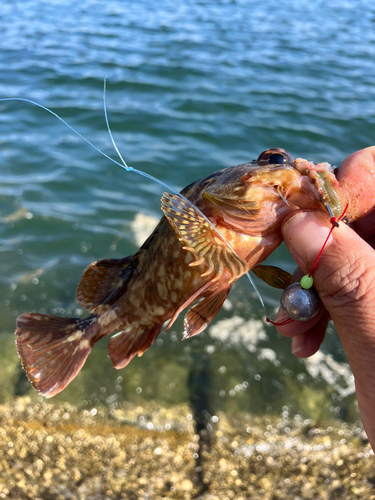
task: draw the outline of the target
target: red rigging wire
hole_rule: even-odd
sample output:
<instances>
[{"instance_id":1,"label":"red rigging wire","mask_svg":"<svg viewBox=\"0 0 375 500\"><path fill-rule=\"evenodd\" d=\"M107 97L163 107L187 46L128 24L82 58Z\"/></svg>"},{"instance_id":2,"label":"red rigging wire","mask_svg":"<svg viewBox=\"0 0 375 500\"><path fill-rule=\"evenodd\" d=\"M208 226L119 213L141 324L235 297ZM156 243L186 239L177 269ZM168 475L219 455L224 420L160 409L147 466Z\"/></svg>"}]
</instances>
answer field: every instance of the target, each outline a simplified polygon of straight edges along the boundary
<instances>
[{"instance_id":1,"label":"red rigging wire","mask_svg":"<svg viewBox=\"0 0 375 500\"><path fill-rule=\"evenodd\" d=\"M331 226L331 228L323 245L312 267L309 272L308 277L311 277L313 272L317 269L318 265L318 262L327 243L335 227L339 227L339 222L344 216L348 208L348 202L339 218L332 216L330 220Z\"/></svg>"},{"instance_id":2,"label":"red rigging wire","mask_svg":"<svg viewBox=\"0 0 375 500\"><path fill-rule=\"evenodd\" d=\"M335 227L339 227L339 223L343 218L348 208L348 202L339 218L332 216L330 220L331 226L330 230L315 261L308 274L306 277L311 278L313 273L318 267L318 262L322 255L324 249ZM279 322L273 322L270 318L266 317L266 322L273 324L275 326L282 326L290 323L296 320L290 318L286 318ZM312 282L311 285L312 287Z\"/></svg>"}]
</instances>

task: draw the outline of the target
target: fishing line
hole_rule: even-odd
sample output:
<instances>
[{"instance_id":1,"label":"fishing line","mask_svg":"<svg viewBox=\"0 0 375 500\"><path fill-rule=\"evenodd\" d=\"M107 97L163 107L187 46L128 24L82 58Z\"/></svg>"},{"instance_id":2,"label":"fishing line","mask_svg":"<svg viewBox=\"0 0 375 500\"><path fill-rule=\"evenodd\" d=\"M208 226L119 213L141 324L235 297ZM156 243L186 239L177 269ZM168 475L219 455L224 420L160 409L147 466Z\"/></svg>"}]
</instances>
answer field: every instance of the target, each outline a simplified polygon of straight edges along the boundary
<instances>
[{"instance_id":1,"label":"fishing line","mask_svg":"<svg viewBox=\"0 0 375 500\"><path fill-rule=\"evenodd\" d=\"M223 241L232 252L238 257L238 255L225 238L206 216L195 205L195 204L188 199L186 197L158 179L142 171L129 167L123 158L116 144L112 133L110 128L107 111L106 100L106 86L107 74L104 79L103 98L104 111L105 119L108 131L113 145L120 158L124 165L125 169L129 171L133 171L145 177L154 181L170 190L179 196L183 199L194 209L200 214L203 218L212 228ZM267 317L268 316L264 302L262 297L250 275L248 271L246 275L256 294Z\"/></svg>"},{"instance_id":2,"label":"fishing line","mask_svg":"<svg viewBox=\"0 0 375 500\"><path fill-rule=\"evenodd\" d=\"M226 239L212 223L192 202L179 192L167 184L147 173L129 166L123 158L116 144L111 131L108 118L106 106L106 84L107 74L104 79L103 99L104 107L104 112L106 124L112 143L122 163L117 161L102 151L75 129L55 112L48 108L30 99L18 97L0 98L0 102L19 101L29 103L46 111L55 117L96 151L107 159L129 172L134 172L164 187L175 194L179 196L191 206L210 226L231 251L238 257L238 255ZM252 278L248 271L245 274L254 290L259 301L266 315L267 321L271 322L268 317L267 311L262 297Z\"/></svg>"}]
</instances>

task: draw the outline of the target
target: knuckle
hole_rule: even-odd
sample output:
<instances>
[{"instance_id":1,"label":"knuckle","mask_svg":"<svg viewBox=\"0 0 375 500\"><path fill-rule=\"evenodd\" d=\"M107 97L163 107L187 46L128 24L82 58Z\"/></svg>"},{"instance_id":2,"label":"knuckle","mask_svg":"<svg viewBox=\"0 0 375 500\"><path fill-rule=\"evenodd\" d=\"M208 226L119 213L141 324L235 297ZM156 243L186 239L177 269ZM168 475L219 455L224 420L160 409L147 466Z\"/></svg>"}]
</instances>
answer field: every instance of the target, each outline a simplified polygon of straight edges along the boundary
<instances>
[{"instance_id":1,"label":"knuckle","mask_svg":"<svg viewBox=\"0 0 375 500\"><path fill-rule=\"evenodd\" d=\"M322 277L321 286L321 298L328 308L357 306L359 301L369 303L375 300L375 263L367 258L363 258L359 259L352 255L347 261L342 262L338 268L337 265L331 273L327 273Z\"/></svg>"}]
</instances>

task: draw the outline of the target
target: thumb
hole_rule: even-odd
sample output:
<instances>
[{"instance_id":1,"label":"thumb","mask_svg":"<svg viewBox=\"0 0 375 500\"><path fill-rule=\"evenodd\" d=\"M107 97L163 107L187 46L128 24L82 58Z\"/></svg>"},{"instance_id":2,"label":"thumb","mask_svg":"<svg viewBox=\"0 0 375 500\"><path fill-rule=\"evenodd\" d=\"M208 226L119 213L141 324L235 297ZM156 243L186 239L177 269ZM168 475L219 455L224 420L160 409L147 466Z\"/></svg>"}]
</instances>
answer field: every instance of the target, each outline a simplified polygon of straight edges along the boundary
<instances>
[{"instance_id":1,"label":"thumb","mask_svg":"<svg viewBox=\"0 0 375 500\"><path fill-rule=\"evenodd\" d=\"M334 229L320 258L318 268L313 272L314 284L324 305L330 314L339 335L357 382L361 383L361 390L371 389L374 398L375 376L374 371L375 357L375 251L349 227L340 222L339 227ZM329 218L322 214L314 212L298 212L285 222L282 229L284 241L299 267L306 273L310 270L326 239L331 227Z\"/></svg>"},{"instance_id":2,"label":"thumb","mask_svg":"<svg viewBox=\"0 0 375 500\"><path fill-rule=\"evenodd\" d=\"M314 272L313 276L315 286L335 325L354 375L360 413L366 431L372 445L375 450L375 322L375 251L350 228L341 222L339 228L335 228L326 245L319 261L319 266ZM282 229L284 240L300 268L306 272L311 268L328 235L330 228L329 219L322 214L310 212L299 212L285 222Z\"/></svg>"}]
</instances>

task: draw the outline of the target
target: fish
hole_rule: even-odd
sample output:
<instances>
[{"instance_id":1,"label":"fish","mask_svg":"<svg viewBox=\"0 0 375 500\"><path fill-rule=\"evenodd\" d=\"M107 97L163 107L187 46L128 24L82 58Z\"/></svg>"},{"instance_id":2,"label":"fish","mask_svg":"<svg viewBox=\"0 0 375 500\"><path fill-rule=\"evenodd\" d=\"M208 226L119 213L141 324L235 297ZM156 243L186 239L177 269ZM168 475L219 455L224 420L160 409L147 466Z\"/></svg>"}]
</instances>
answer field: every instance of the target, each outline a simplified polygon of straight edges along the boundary
<instances>
[{"instance_id":1,"label":"fish","mask_svg":"<svg viewBox=\"0 0 375 500\"><path fill-rule=\"evenodd\" d=\"M168 331L182 311L188 308L183 321L183 339L187 339L202 332L216 316L235 282L250 270L271 286L284 289L292 282L290 274L276 267L260 264L282 243L281 224L286 216L295 210L310 209L341 215L345 201L333 169L328 163L315 164L301 158L294 160L290 153L280 148L272 148L261 153L257 160L211 173L187 186L178 194L163 193L161 205L163 216L155 229L135 254L124 258L98 260L88 266L77 288L77 298L82 307L90 313L87 318L68 318L35 313L24 313L17 318L15 331L18 354L31 385L43 396L50 398L62 391L76 376L84 364L94 344L109 334L108 353L115 369L123 369L135 355L141 356L154 343L165 324L164 330Z\"/></svg>"}]
</instances>

